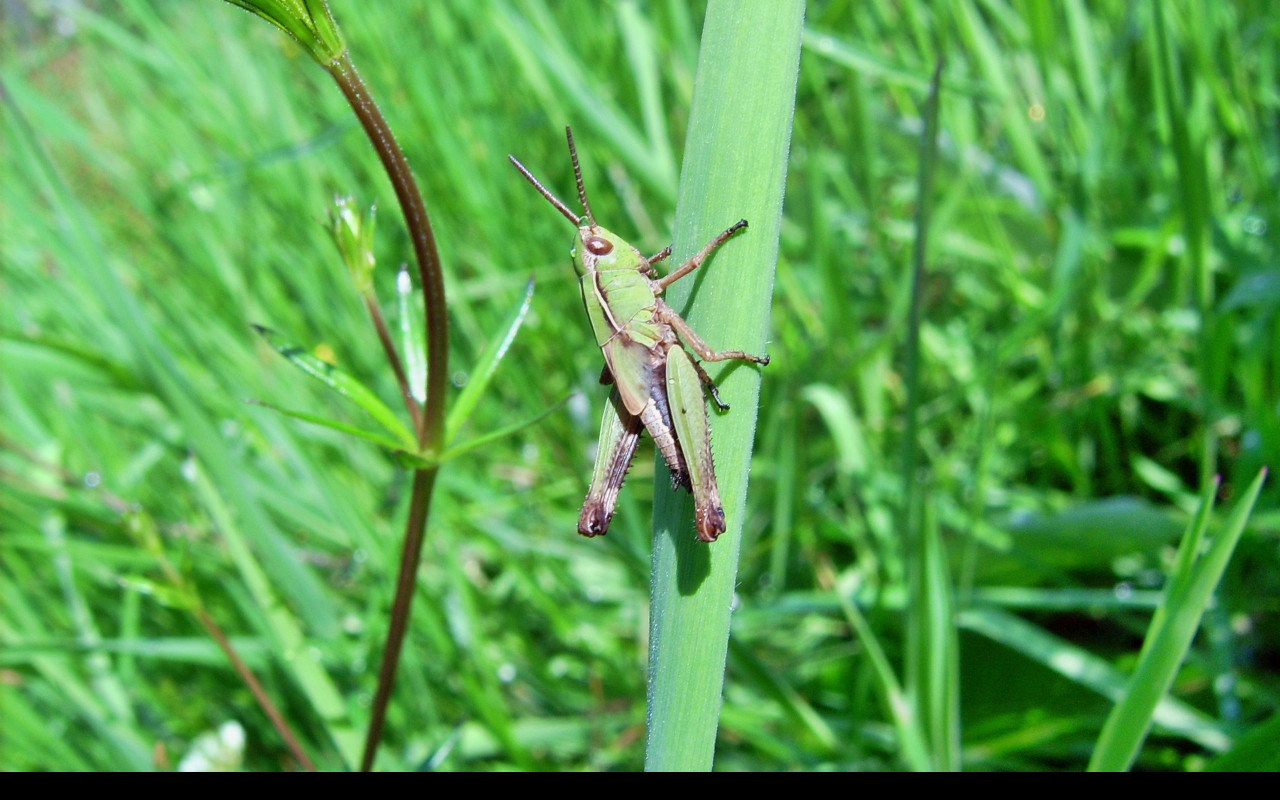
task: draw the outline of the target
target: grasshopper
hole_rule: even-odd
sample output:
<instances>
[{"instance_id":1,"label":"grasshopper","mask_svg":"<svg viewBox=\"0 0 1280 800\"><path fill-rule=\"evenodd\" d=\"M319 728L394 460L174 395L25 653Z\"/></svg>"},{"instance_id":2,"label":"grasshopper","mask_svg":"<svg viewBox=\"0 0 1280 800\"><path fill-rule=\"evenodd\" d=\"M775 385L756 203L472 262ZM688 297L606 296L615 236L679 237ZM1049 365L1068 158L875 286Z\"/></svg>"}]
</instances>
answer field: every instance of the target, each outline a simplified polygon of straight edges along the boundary
<instances>
[{"instance_id":1,"label":"grasshopper","mask_svg":"<svg viewBox=\"0 0 1280 800\"><path fill-rule=\"evenodd\" d=\"M590 487L579 518L578 533L590 537L605 534L616 507L618 492L637 448L642 428L650 433L671 474L674 487L683 487L694 496L697 539L712 543L725 529L725 517L715 477L703 385L721 411L727 410L706 370L684 348L689 347L704 361L743 360L766 365L770 359L736 350L713 351L661 297L666 288L698 267L718 247L748 223L742 219L711 240L698 253L660 279L653 266L670 256L671 246L648 258L619 236L596 224L588 203L571 130L565 130L583 215L576 215L537 180L513 155L508 159L545 199L578 228L571 255L590 323L606 362L599 381L614 386L602 419L598 449Z\"/></svg>"}]
</instances>

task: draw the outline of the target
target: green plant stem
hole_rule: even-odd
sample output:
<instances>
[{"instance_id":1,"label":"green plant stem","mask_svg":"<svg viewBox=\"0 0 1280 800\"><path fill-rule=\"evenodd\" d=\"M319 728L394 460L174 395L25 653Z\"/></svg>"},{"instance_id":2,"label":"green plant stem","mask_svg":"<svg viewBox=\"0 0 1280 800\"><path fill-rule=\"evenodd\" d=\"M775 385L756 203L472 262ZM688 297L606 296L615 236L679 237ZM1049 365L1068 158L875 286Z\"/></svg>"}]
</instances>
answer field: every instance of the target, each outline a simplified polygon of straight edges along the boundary
<instances>
[{"instance_id":1,"label":"green plant stem","mask_svg":"<svg viewBox=\"0 0 1280 800\"><path fill-rule=\"evenodd\" d=\"M710 261L668 291L667 299L711 345L761 352L765 341L776 260L804 11L801 0L741 4L712 0L706 15L678 198L672 264L679 264L736 219L747 217L751 228L724 245ZM745 504L747 477L758 408L760 369L755 367L733 366L712 370L732 410L711 420L718 477L728 528L715 545L696 542L690 496L670 490L661 474L656 478L652 562L646 770L709 770L713 761Z\"/></svg>"},{"instance_id":2,"label":"green plant stem","mask_svg":"<svg viewBox=\"0 0 1280 800\"><path fill-rule=\"evenodd\" d=\"M328 68L361 123L391 180L413 243L424 298L427 372L425 409L416 422L420 450L429 457L435 457L443 447L444 416L447 370L447 325L442 271L437 247L422 197L404 155L376 104L372 99L346 52ZM385 716L411 611L414 586L437 467L415 470L395 594L361 766L362 772L371 770L381 739Z\"/></svg>"}]
</instances>

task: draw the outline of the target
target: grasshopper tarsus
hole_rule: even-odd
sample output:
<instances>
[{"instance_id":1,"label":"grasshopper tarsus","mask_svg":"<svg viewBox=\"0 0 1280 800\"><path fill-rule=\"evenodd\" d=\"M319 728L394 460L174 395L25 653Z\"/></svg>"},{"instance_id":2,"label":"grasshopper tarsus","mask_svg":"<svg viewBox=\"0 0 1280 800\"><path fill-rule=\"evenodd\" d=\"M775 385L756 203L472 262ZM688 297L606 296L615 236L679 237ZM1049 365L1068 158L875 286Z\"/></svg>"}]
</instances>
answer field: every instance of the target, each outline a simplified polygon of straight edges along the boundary
<instances>
[{"instance_id":1,"label":"grasshopper tarsus","mask_svg":"<svg viewBox=\"0 0 1280 800\"><path fill-rule=\"evenodd\" d=\"M702 365L696 361L691 361L700 379L707 389L720 412L724 412L729 410L730 406L722 401L719 395L717 387L713 380Z\"/></svg>"}]
</instances>

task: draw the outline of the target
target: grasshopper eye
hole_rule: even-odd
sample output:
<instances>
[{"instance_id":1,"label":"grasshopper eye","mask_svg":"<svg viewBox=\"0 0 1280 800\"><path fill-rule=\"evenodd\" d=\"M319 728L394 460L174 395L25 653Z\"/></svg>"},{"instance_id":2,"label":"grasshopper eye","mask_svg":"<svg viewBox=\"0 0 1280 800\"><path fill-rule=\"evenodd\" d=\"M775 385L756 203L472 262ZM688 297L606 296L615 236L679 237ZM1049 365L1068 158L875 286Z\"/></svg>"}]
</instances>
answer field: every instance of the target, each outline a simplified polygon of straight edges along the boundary
<instances>
[{"instance_id":1,"label":"grasshopper eye","mask_svg":"<svg viewBox=\"0 0 1280 800\"><path fill-rule=\"evenodd\" d=\"M585 241L585 247L593 254L599 256L606 255L612 251L613 245L608 241L600 237L590 236Z\"/></svg>"}]
</instances>

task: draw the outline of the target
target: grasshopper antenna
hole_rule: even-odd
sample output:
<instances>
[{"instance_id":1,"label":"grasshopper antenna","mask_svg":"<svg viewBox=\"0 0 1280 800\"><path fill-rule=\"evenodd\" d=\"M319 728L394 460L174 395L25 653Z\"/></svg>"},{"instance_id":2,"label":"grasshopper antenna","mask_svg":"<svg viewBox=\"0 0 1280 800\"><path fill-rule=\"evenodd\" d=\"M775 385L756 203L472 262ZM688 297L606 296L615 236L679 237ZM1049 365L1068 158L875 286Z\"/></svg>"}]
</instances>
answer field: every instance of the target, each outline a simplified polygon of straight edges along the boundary
<instances>
[{"instance_id":1,"label":"grasshopper antenna","mask_svg":"<svg viewBox=\"0 0 1280 800\"><path fill-rule=\"evenodd\" d=\"M577 226L580 222L580 217L574 214L533 176L531 172L513 155L508 155L509 160L525 178L529 182L558 210L567 218ZM581 181L579 177L579 187L581 187Z\"/></svg>"},{"instance_id":2,"label":"grasshopper antenna","mask_svg":"<svg viewBox=\"0 0 1280 800\"><path fill-rule=\"evenodd\" d=\"M574 171L580 201L592 229L597 227L587 201L586 195L581 173L580 167L570 126L566 126L566 135Z\"/></svg>"}]
</instances>

